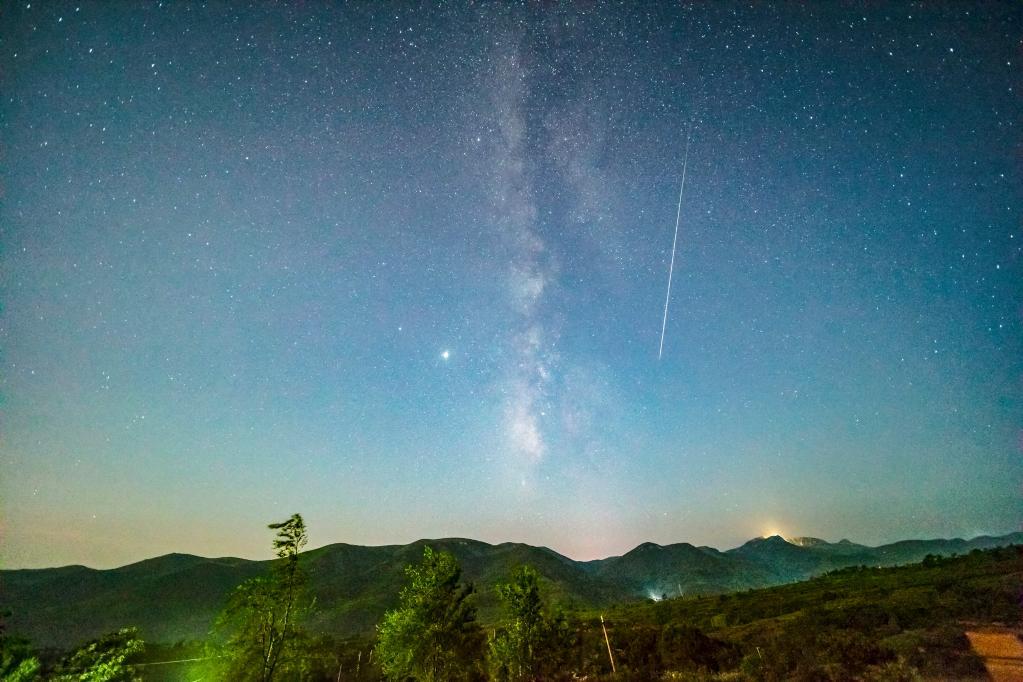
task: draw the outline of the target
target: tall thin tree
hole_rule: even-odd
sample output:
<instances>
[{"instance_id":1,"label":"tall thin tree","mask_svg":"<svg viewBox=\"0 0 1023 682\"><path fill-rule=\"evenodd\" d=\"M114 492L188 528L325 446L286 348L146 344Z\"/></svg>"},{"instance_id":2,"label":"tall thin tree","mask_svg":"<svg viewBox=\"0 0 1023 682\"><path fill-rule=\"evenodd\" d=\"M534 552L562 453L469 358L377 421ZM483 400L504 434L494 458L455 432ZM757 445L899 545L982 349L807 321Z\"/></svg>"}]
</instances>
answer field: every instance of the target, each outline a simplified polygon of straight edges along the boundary
<instances>
[{"instance_id":1,"label":"tall thin tree","mask_svg":"<svg viewBox=\"0 0 1023 682\"><path fill-rule=\"evenodd\" d=\"M269 682L279 675L292 676L298 663L293 651L302 637L296 621L304 608L303 599L305 576L300 564L300 550L308 543L304 520L299 514L293 514L288 520L268 525L270 529L277 531L272 545L277 559L273 564L269 575L251 579L238 586L231 595L225 608L218 618L215 627L221 634L223 645L219 659L220 675L229 679Z\"/></svg>"}]
</instances>

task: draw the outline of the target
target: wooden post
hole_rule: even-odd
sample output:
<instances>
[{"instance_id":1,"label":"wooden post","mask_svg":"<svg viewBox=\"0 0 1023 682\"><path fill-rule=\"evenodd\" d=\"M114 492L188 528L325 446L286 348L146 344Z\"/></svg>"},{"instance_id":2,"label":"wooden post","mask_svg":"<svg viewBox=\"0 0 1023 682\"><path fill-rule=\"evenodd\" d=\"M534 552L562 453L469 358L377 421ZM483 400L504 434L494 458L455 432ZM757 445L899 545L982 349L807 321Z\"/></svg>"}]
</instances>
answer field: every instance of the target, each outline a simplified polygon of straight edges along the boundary
<instances>
[{"instance_id":1,"label":"wooden post","mask_svg":"<svg viewBox=\"0 0 1023 682\"><path fill-rule=\"evenodd\" d=\"M600 618L601 624L610 661L612 667L612 671L613 675L616 674L616 668L615 663L613 657L612 650L610 645L607 631L604 623L604 619L601 613Z\"/></svg>"}]
</instances>

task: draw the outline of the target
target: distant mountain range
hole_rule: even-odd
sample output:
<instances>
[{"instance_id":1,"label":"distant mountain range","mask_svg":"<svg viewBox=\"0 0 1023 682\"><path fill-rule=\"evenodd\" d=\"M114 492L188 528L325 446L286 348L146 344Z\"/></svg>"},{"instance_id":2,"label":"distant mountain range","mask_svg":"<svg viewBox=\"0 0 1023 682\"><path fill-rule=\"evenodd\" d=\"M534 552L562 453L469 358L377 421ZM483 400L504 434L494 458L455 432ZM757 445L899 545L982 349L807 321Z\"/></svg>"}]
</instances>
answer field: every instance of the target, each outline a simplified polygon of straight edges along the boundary
<instances>
[{"instance_id":1,"label":"distant mountain range","mask_svg":"<svg viewBox=\"0 0 1023 682\"><path fill-rule=\"evenodd\" d=\"M854 565L887 566L918 562L928 554L947 555L1023 543L1023 532L997 537L983 536L968 540L909 540L871 548L844 540L834 543L814 538L759 537L726 552L684 543L665 545L644 543L622 556L580 563L547 548L513 543L494 545L467 539L420 540L411 544L373 547L334 543L302 554L319 610L312 628L340 635L370 634L386 610L395 605L404 579L403 567L420 559L425 545L454 553L463 567L464 577L476 583L482 620L494 619L497 606L494 589L517 565L531 564L544 578L550 598L566 607L594 608L620 602L742 590L802 580L833 570ZM30 638L35 645L63 648L126 625L139 626L146 641L167 643L204 638L231 589L243 581L266 572L270 562L171 554L114 569L98 570L81 566L0 571L0 608L11 611L9 631Z\"/></svg>"}]
</instances>

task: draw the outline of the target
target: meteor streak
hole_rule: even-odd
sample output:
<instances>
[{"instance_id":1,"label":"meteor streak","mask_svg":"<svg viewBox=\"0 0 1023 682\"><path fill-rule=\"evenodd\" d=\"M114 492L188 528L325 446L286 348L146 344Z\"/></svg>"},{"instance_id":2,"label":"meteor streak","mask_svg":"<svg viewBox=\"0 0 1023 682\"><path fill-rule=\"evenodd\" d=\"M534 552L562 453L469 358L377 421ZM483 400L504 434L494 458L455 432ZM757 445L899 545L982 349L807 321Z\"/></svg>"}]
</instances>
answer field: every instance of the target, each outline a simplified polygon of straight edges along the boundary
<instances>
[{"instance_id":1,"label":"meteor streak","mask_svg":"<svg viewBox=\"0 0 1023 682\"><path fill-rule=\"evenodd\" d=\"M690 123L689 131L687 137L679 195L677 213L669 272L668 282L662 322L662 328L658 356L658 361L662 358L671 287L679 226L685 178L691 139L692 123Z\"/></svg>"}]
</instances>

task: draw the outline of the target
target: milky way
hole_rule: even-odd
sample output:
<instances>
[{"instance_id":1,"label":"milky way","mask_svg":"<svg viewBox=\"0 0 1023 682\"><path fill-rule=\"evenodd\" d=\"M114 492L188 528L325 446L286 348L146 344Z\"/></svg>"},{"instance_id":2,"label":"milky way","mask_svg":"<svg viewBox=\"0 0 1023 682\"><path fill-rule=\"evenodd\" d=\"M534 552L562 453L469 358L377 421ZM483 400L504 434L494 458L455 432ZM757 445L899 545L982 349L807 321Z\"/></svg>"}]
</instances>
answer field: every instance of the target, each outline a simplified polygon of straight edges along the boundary
<instances>
[{"instance_id":1,"label":"milky way","mask_svg":"<svg viewBox=\"0 0 1023 682\"><path fill-rule=\"evenodd\" d=\"M1021 269L1018 63L1023 9L1018 3L748 6L741 4L426 4L282 5L21 2L0 8L2 482L5 562L18 567L72 563L107 566L172 551L262 557L267 523L301 511L316 543L377 543L456 535L544 544L580 559L619 553L645 540L732 546L767 530L864 542L1013 531L1023 511ZM663 357L657 354L687 128L693 129Z\"/></svg>"}]
</instances>

